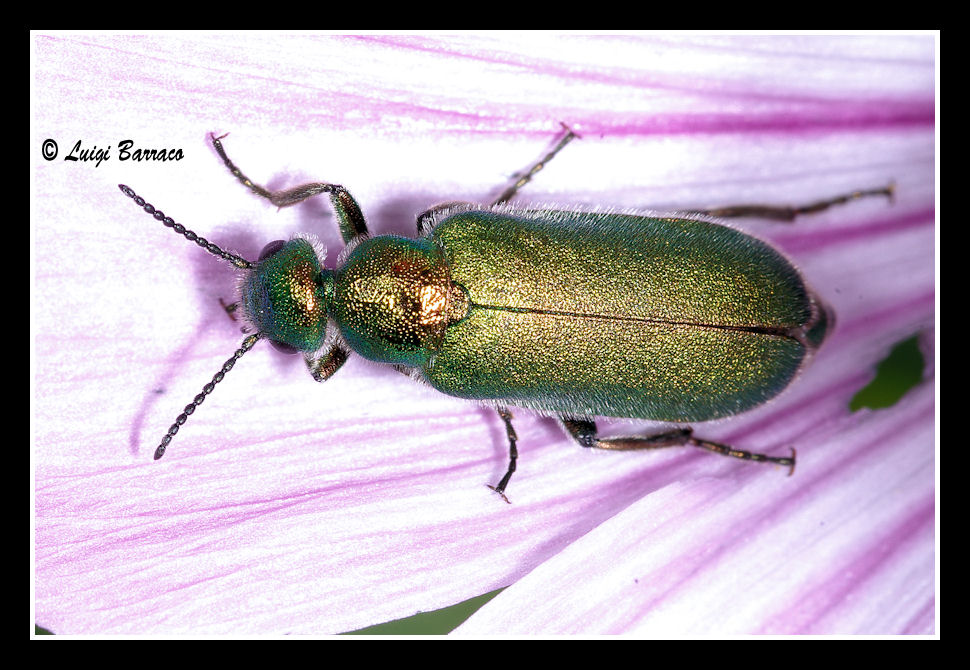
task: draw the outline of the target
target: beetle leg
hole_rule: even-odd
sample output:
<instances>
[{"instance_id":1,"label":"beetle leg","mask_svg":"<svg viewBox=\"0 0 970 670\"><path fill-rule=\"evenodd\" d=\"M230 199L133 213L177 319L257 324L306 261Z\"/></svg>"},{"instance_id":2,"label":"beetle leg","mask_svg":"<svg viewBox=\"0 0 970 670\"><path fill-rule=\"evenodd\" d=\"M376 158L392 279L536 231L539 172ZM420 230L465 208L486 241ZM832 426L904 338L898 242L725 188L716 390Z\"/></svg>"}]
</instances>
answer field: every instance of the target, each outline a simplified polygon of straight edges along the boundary
<instances>
[{"instance_id":1,"label":"beetle leg","mask_svg":"<svg viewBox=\"0 0 970 670\"><path fill-rule=\"evenodd\" d=\"M304 359L308 369L315 381L322 382L326 381L335 374L346 361L348 357L349 353L344 347L339 344L334 344L331 348L321 355L315 358L310 355L305 355Z\"/></svg>"},{"instance_id":2,"label":"beetle leg","mask_svg":"<svg viewBox=\"0 0 970 670\"><path fill-rule=\"evenodd\" d=\"M793 473L796 461L794 448L790 457L775 457L736 449L731 446L693 437L693 428L687 427L647 436L604 438L598 438L595 422L586 420L563 418L561 420L568 433L583 447L616 450L629 450L652 449L677 446L693 446L726 456L759 462L767 462L789 466L789 476Z\"/></svg>"},{"instance_id":3,"label":"beetle leg","mask_svg":"<svg viewBox=\"0 0 970 670\"><path fill-rule=\"evenodd\" d=\"M577 134L565 124L561 123L564 133L553 148L544 156L525 170L516 174L516 181L507 188L492 202L492 206L503 204L510 200L521 188L531 180L533 176L537 173L567 144L573 139L581 136Z\"/></svg>"},{"instance_id":4,"label":"beetle leg","mask_svg":"<svg viewBox=\"0 0 970 670\"><path fill-rule=\"evenodd\" d=\"M509 441L509 463L507 471L500 481L496 486L486 485L491 489L500 495L506 503L510 503L504 492L512 475L516 469L516 463L518 455L517 450L517 436L511 422L513 417L507 408L497 408L497 412L505 424L506 428L507 437Z\"/></svg>"},{"instance_id":5,"label":"beetle leg","mask_svg":"<svg viewBox=\"0 0 970 670\"><path fill-rule=\"evenodd\" d=\"M271 191L251 181L228 157L220 141L227 135L217 137L210 133L213 146L229 170L240 182L254 193L267 199L279 208L299 203L318 194L328 193L337 216L343 242L348 243L357 238L368 234L365 220L358 204L348 191L341 185L320 182L310 183L279 191Z\"/></svg>"},{"instance_id":6,"label":"beetle leg","mask_svg":"<svg viewBox=\"0 0 970 670\"><path fill-rule=\"evenodd\" d=\"M865 190L859 190L799 206L742 205L703 210L691 210L692 213L700 213L722 218L731 218L742 217L759 218L785 222L792 222L798 215L813 214L823 211L833 206L840 205L851 201L874 196L886 196L891 203L894 197L895 183L891 181L887 186Z\"/></svg>"}]
</instances>

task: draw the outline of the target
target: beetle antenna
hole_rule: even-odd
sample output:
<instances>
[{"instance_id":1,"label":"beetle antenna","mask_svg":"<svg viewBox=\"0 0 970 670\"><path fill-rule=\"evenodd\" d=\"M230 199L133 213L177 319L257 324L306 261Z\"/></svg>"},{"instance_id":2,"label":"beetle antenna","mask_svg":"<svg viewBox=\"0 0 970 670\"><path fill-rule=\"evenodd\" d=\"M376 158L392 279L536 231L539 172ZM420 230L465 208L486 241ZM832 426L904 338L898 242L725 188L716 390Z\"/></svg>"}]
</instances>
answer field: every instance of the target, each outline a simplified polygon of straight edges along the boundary
<instances>
[{"instance_id":1,"label":"beetle antenna","mask_svg":"<svg viewBox=\"0 0 970 670\"><path fill-rule=\"evenodd\" d=\"M246 337L239 348L222 366L219 372L214 375L211 381L204 386L201 393L194 397L193 402L186 406L183 411L172 424L156 449L154 455L155 460L161 459L173 437L188 418L213 390L216 384L222 381L225 375L244 354L249 351L262 336L259 332Z\"/></svg>"},{"instance_id":2,"label":"beetle antenna","mask_svg":"<svg viewBox=\"0 0 970 670\"><path fill-rule=\"evenodd\" d=\"M133 199L136 204L166 226L171 228L177 233L182 235L188 240L194 242L210 253L229 262L239 269L251 269L255 264L241 257L224 250L176 222L139 196L128 186L119 183L119 188L124 194Z\"/></svg>"}]
</instances>

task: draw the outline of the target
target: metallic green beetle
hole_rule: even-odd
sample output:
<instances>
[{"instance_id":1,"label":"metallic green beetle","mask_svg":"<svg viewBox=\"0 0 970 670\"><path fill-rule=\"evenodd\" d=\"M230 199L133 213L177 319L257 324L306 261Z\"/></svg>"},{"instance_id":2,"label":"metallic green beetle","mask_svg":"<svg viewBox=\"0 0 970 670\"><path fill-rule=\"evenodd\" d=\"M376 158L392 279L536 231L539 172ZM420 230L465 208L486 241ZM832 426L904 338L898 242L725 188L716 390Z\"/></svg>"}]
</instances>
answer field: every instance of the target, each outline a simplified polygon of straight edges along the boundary
<instances>
[{"instance_id":1,"label":"metallic green beetle","mask_svg":"<svg viewBox=\"0 0 970 670\"><path fill-rule=\"evenodd\" d=\"M281 208L322 193L329 194L347 248L337 269L325 269L310 237L269 243L255 264L223 250L166 217L124 185L119 188L154 217L244 272L238 305L254 331L174 423L154 453L160 459L175 433L240 357L263 337L287 353L302 352L314 380L327 381L353 353L390 365L448 394L494 405L506 426L510 450L508 471L493 489L502 496L517 463L516 437L507 406L518 406L557 416L574 439L583 446L610 449L641 449L691 445L734 457L794 466L795 457L771 457L696 438L688 426L650 436L599 438L591 416L603 416L694 423L733 415L765 403L788 385L834 325L833 316L787 259L762 240L714 222L710 217L753 216L786 220L867 195L892 195L892 186L844 195L802 207L743 206L672 216L513 208L504 204L576 135L568 128L554 148L488 207L454 203L431 209L418 216L419 240L393 236L369 237L361 210L349 192L334 183L313 183L274 193L250 181L229 159L219 137L210 140L229 170L249 189Z\"/></svg>"}]
</instances>

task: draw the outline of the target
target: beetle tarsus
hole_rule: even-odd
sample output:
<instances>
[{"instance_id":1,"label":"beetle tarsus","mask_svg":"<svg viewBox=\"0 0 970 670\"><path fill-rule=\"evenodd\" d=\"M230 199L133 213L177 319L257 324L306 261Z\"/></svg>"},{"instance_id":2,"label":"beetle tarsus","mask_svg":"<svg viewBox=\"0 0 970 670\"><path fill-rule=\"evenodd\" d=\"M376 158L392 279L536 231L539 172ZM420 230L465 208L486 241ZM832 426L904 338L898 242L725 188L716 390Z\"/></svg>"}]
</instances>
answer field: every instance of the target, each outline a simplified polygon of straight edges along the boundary
<instances>
[{"instance_id":1,"label":"beetle tarsus","mask_svg":"<svg viewBox=\"0 0 970 670\"><path fill-rule=\"evenodd\" d=\"M790 206L783 206L748 204L720 207L712 209L690 210L691 212L705 214L720 218L757 218L770 220L778 222L793 222L798 216L819 213L832 207L868 197L881 196L886 196L892 206L895 200L895 181L891 180L887 186L868 189L862 189L802 205Z\"/></svg>"}]
</instances>

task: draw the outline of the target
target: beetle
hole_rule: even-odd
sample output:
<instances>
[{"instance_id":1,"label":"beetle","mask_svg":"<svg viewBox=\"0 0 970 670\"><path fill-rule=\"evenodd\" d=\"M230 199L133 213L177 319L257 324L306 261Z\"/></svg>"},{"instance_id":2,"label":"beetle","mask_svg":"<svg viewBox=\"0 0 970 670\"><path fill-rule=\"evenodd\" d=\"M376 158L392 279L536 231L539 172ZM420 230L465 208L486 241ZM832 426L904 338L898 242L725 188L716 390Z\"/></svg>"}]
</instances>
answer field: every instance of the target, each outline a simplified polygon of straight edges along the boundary
<instances>
[{"instance_id":1,"label":"beetle","mask_svg":"<svg viewBox=\"0 0 970 670\"><path fill-rule=\"evenodd\" d=\"M749 205L667 214L623 213L512 207L506 203L577 134L563 124L563 134L552 149L487 206L455 202L431 208L417 216L418 238L370 236L360 207L344 186L320 181L273 192L251 181L228 157L220 137L210 134L211 144L227 168L248 190L282 208L321 194L329 195L346 248L336 269L323 268L324 255L309 235L269 243L254 262L226 251L169 218L123 184L118 187L148 214L241 271L239 300L226 310L240 309L252 332L170 427L153 455L161 459L176 432L241 357L263 338L286 353L302 353L311 376L320 383L331 378L352 353L393 367L447 394L493 405L504 423L509 444L509 465L499 483L490 487L508 502L505 491L517 464L517 441L509 405L556 416L572 438L583 447L620 450L650 449L689 445L737 458L795 467L795 456L769 456L698 438L689 425L644 436L600 438L593 417L606 416L687 424L731 416L763 404L787 388L834 326L834 315L787 258L763 240L717 222L720 218L755 217L786 221L873 194L893 198L893 186L853 192L798 207Z\"/></svg>"}]
</instances>

